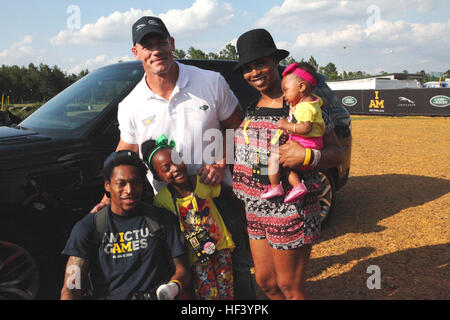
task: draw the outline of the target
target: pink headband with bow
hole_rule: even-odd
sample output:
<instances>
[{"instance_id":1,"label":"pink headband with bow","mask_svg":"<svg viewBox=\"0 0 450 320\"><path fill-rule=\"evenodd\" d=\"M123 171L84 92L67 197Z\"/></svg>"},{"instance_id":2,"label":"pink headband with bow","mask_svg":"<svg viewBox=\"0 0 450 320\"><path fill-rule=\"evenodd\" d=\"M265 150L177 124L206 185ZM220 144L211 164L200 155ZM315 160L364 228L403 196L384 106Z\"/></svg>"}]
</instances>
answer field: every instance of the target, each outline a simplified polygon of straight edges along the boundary
<instances>
[{"instance_id":1,"label":"pink headband with bow","mask_svg":"<svg viewBox=\"0 0 450 320\"><path fill-rule=\"evenodd\" d=\"M314 86L318 85L316 80L311 74L304 70L299 67L297 63L293 63L286 67L286 68L282 74L283 77L291 73L293 73L312 85Z\"/></svg>"}]
</instances>

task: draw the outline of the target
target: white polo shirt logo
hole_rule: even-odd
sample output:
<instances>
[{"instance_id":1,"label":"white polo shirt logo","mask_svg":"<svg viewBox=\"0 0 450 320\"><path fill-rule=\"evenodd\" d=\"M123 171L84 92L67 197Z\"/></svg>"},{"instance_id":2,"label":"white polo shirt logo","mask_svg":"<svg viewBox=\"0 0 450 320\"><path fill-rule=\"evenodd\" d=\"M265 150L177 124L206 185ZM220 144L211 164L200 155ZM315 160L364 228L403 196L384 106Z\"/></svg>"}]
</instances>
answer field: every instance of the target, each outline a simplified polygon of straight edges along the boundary
<instances>
[{"instance_id":1,"label":"white polo shirt logo","mask_svg":"<svg viewBox=\"0 0 450 320\"><path fill-rule=\"evenodd\" d=\"M148 126L154 123L155 123L155 121L156 115L151 115L153 116L150 116L142 120L142 121L144 125L144 126Z\"/></svg>"}]
</instances>

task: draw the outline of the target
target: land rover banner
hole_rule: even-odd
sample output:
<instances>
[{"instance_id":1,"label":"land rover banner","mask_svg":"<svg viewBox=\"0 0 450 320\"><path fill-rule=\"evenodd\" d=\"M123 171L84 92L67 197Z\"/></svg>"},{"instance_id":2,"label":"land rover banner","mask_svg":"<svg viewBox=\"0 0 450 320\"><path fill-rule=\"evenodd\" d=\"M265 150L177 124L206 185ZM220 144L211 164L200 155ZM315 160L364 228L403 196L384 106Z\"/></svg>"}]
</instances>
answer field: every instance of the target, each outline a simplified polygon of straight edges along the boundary
<instances>
[{"instance_id":1,"label":"land rover banner","mask_svg":"<svg viewBox=\"0 0 450 320\"><path fill-rule=\"evenodd\" d=\"M350 114L362 114L364 113L363 106L363 90L336 90L334 92L337 97L343 106L346 107Z\"/></svg>"},{"instance_id":2,"label":"land rover banner","mask_svg":"<svg viewBox=\"0 0 450 320\"><path fill-rule=\"evenodd\" d=\"M418 88L416 89L400 89L366 90L335 90L334 93L345 108L346 107L350 114L379 115L413 115L436 116L450 116L450 88Z\"/></svg>"}]
</instances>

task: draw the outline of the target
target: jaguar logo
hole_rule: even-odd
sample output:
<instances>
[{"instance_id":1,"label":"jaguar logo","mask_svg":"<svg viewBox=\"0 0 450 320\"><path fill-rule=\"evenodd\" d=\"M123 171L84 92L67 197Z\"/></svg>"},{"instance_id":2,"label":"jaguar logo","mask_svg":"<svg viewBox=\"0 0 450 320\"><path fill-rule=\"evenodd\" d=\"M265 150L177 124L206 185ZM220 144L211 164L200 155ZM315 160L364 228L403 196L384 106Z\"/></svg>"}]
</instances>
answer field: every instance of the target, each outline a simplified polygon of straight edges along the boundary
<instances>
[{"instance_id":1,"label":"jaguar logo","mask_svg":"<svg viewBox=\"0 0 450 320\"><path fill-rule=\"evenodd\" d=\"M416 106L416 102L408 98L400 96L399 98L398 96L398 101L399 101L397 105L399 107L414 107Z\"/></svg>"},{"instance_id":2,"label":"jaguar logo","mask_svg":"<svg viewBox=\"0 0 450 320\"><path fill-rule=\"evenodd\" d=\"M416 104L414 103L416 102L405 97L400 97L398 98L400 102L412 104Z\"/></svg>"}]
</instances>

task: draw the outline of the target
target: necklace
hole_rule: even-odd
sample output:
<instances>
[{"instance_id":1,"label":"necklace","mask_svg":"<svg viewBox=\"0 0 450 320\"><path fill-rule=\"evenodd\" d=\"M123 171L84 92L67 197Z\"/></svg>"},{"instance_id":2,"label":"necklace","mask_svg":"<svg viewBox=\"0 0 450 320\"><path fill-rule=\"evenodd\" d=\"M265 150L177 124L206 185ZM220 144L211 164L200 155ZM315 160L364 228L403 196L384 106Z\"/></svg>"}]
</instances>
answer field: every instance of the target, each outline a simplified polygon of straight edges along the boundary
<instances>
[{"instance_id":1,"label":"necklace","mask_svg":"<svg viewBox=\"0 0 450 320\"><path fill-rule=\"evenodd\" d=\"M266 107L264 108L271 108L277 100L276 99L272 99L270 104ZM256 109L258 110L263 107L265 106L258 106L257 104Z\"/></svg>"}]
</instances>

